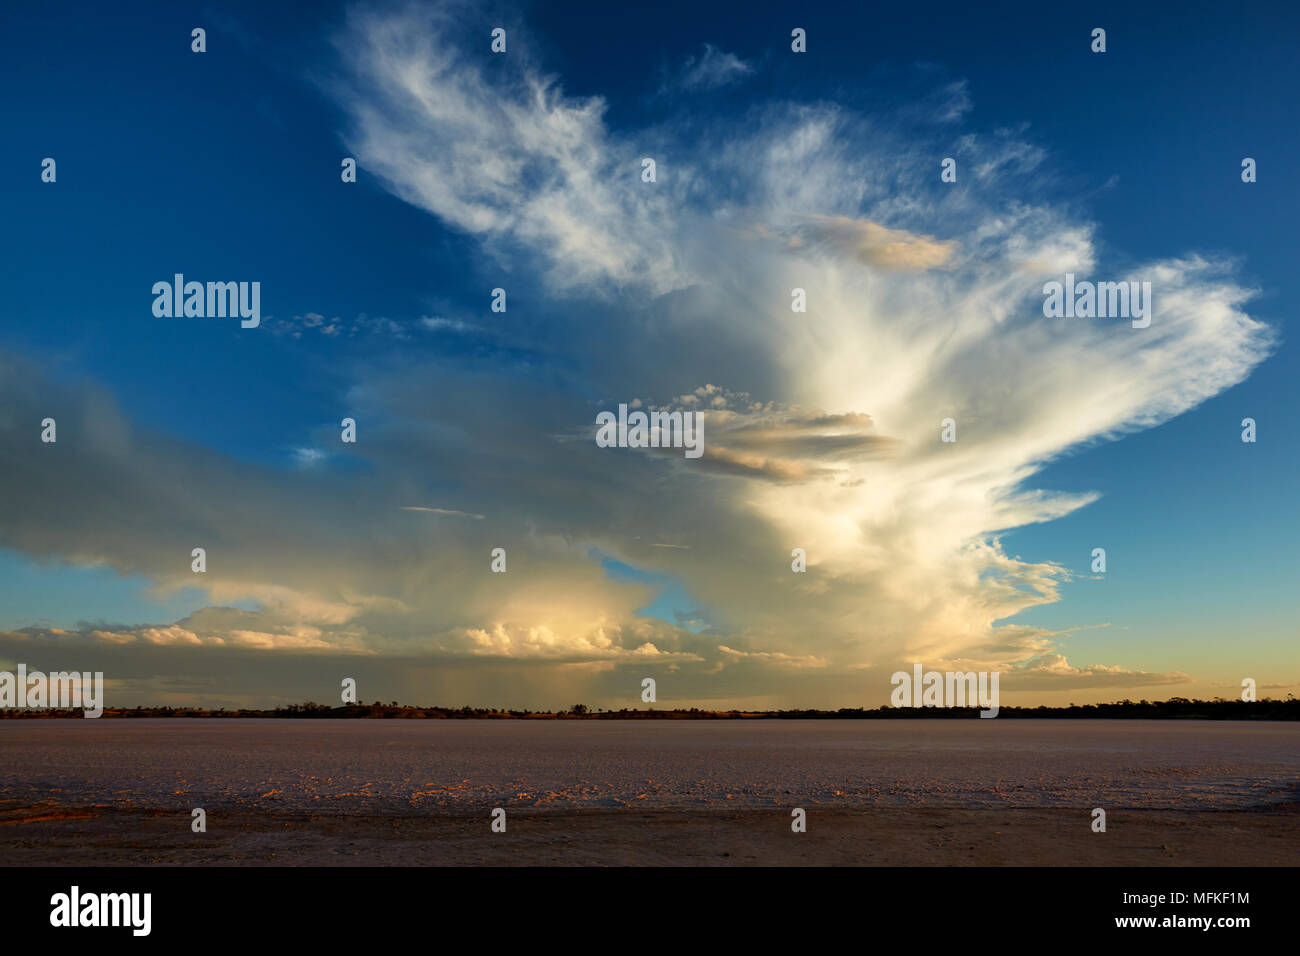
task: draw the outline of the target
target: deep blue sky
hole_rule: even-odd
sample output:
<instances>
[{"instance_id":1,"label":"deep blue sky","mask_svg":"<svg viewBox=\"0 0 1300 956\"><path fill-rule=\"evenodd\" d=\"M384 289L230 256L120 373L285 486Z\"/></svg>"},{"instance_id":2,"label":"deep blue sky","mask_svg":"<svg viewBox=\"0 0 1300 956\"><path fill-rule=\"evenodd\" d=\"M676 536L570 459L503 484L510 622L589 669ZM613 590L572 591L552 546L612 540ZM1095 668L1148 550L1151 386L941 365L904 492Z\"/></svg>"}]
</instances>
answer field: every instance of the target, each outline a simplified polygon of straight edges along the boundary
<instances>
[{"instance_id":1,"label":"deep blue sky","mask_svg":"<svg viewBox=\"0 0 1300 956\"><path fill-rule=\"evenodd\" d=\"M1296 254L1300 9L1292 3L787 5L667 3L630 17L624 7L595 3L537 3L503 15L489 7L463 24L468 36L526 22L536 54L570 94L605 96L611 129L640 128L671 107L653 95L665 71L709 42L759 65L754 78L714 99L718 111L742 112L751 99L835 100L864 109L895 107L925 93L915 65L930 64L936 79L966 80L974 107L964 126L986 131L1012 127L1043 148L1084 218L1098 222L1103 261L1111 265L1192 252L1234 255L1259 293L1249 312L1280 330L1280 348L1245 382L1161 427L1069 455L1035 478L1036 488L1102 492L1101 500L1059 521L1006 535L1008 552L1086 570L1092 547L1106 546L1111 570L1105 581L1077 580L1057 605L1026 612L1017 621L1054 627L1123 622L1073 639L1100 657L1121 652L1135 629L1204 642L1242 630L1294 637L1292 592L1297 538L1297 351L1289 332L1300 285ZM0 184L1 349L29 357L62 381L92 380L113 394L133 421L272 468L288 467L294 437L338 418L351 363L381 347L366 336L302 344L265 334L252 348L232 323L159 323L149 311L151 283L180 271L194 279L261 278L263 315L383 316L408 321L427 315L482 316L499 271L474 243L379 188L364 171L356 187L339 183L343 119L322 89L334 72L328 38L342 5L258 3L130 8L84 3L6 9L0 40L7 90ZM156 605L108 571L44 571L10 551L0 557L0 627L87 618L168 621L202 603L196 593ZM503 337L431 336L409 344L411 352L500 354L545 376L562 375L547 356L514 355ZM544 323L549 305L537 290L515 283L509 323ZM808 29L809 56L787 57L790 27ZM1239 422L1248 415L1259 422L1259 443L1242 447ZM656 613L690 600L670 581ZM207 27L208 53L190 53L189 30ZM57 159L58 184L40 183L40 160ZM1089 32L1107 29L1108 53L1089 52ZM1244 156L1258 160L1258 183L1239 181Z\"/></svg>"}]
</instances>

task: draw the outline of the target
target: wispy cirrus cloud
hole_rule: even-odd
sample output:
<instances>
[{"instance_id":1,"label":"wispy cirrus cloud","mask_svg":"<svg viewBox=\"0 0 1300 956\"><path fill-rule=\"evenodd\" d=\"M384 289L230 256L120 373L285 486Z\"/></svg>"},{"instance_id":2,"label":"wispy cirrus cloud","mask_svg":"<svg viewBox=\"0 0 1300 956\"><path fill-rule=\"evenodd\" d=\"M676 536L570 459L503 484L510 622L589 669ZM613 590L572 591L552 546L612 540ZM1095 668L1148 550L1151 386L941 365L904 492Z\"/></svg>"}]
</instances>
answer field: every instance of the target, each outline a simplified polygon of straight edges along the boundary
<instances>
[{"instance_id":1,"label":"wispy cirrus cloud","mask_svg":"<svg viewBox=\"0 0 1300 956\"><path fill-rule=\"evenodd\" d=\"M422 512L448 516L466 517L477 520L482 520L486 517L481 514L476 514L452 509L418 506L403 506L401 510L408 511Z\"/></svg>"},{"instance_id":2,"label":"wispy cirrus cloud","mask_svg":"<svg viewBox=\"0 0 1300 956\"><path fill-rule=\"evenodd\" d=\"M688 91L704 91L713 90L739 82L754 72L754 67L733 53L725 51L710 43L705 43L700 53L689 57L681 65L670 80L661 89L661 94L675 88Z\"/></svg>"}]
</instances>

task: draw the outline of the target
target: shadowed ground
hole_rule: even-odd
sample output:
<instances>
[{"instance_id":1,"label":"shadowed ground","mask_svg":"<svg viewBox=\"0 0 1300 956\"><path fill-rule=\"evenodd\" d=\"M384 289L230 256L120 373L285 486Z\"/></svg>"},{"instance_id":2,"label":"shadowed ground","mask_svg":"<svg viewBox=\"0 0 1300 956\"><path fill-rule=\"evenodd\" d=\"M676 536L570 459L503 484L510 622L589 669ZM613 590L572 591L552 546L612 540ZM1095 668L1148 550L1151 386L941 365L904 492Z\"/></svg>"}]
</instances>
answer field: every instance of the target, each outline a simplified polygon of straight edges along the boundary
<instances>
[{"instance_id":1,"label":"shadowed ground","mask_svg":"<svg viewBox=\"0 0 1300 956\"><path fill-rule=\"evenodd\" d=\"M571 811L519 810L508 814L507 833L491 833L488 816L365 816L249 813L210 814L207 834L191 833L189 813L93 808L61 812L49 806L0 810L0 858L8 865L349 865L984 865L1085 866L1293 865L1300 856L1300 813L1292 807L1261 811L1115 811L1109 815L1107 833L1092 833L1088 812L1034 809L1009 810L887 809L868 811L810 810L807 833L791 833L788 811L643 811L631 809Z\"/></svg>"}]
</instances>

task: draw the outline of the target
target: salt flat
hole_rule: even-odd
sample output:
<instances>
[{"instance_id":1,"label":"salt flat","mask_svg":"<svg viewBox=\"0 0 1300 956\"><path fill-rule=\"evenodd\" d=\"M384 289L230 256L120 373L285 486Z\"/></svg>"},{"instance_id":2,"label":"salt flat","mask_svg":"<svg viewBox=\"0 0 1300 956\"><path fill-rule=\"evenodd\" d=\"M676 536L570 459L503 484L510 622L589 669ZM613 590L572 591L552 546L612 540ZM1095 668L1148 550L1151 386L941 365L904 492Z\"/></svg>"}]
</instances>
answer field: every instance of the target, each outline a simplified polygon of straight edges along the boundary
<instances>
[{"instance_id":1,"label":"salt flat","mask_svg":"<svg viewBox=\"0 0 1300 956\"><path fill-rule=\"evenodd\" d=\"M1242 809L1294 803L1300 793L1300 725L1276 722L1013 720L586 721L185 719L0 721L0 804L9 808L42 804L152 809L189 808L356 814L411 813L476 813L484 807L573 809L630 806L640 809L808 807L835 808L1123 808L1188 811Z\"/></svg>"},{"instance_id":2,"label":"salt flat","mask_svg":"<svg viewBox=\"0 0 1300 956\"><path fill-rule=\"evenodd\" d=\"M1282 723L1015 720L801 721L369 721L190 719L0 721L0 860L5 865L329 865L780 865L1291 866L1300 853L1300 802L1296 801L1300 727ZM490 831L493 807L507 808L507 832ZM806 810L807 832L791 832L793 807ZM1093 832L1091 810L1106 808L1108 830ZM205 809L207 831L192 831L191 810Z\"/></svg>"}]
</instances>

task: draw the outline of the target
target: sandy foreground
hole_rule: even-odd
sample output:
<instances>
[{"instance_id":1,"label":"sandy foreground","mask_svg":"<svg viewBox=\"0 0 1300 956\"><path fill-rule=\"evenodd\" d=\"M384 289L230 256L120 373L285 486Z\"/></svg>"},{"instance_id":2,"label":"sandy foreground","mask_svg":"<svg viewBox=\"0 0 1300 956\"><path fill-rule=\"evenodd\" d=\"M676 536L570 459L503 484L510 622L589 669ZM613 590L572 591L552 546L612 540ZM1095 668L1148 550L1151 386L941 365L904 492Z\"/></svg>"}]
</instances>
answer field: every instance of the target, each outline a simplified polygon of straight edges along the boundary
<instances>
[{"instance_id":1,"label":"sandy foreground","mask_svg":"<svg viewBox=\"0 0 1300 956\"><path fill-rule=\"evenodd\" d=\"M624 809L509 813L506 833L491 833L487 816L380 816L239 812L209 817L207 834L191 833L189 814L95 807L72 810L49 805L0 808L0 859L12 866L70 865L371 866L503 865L586 866L872 865L911 866L1014 865L1045 866L1293 866L1300 857L1300 814L1294 807L1251 811L1117 811L1109 816L1107 833L1092 833L1088 814L1056 809L974 810L942 809L812 810L806 833L792 833L788 816L779 811L644 811Z\"/></svg>"}]
</instances>

